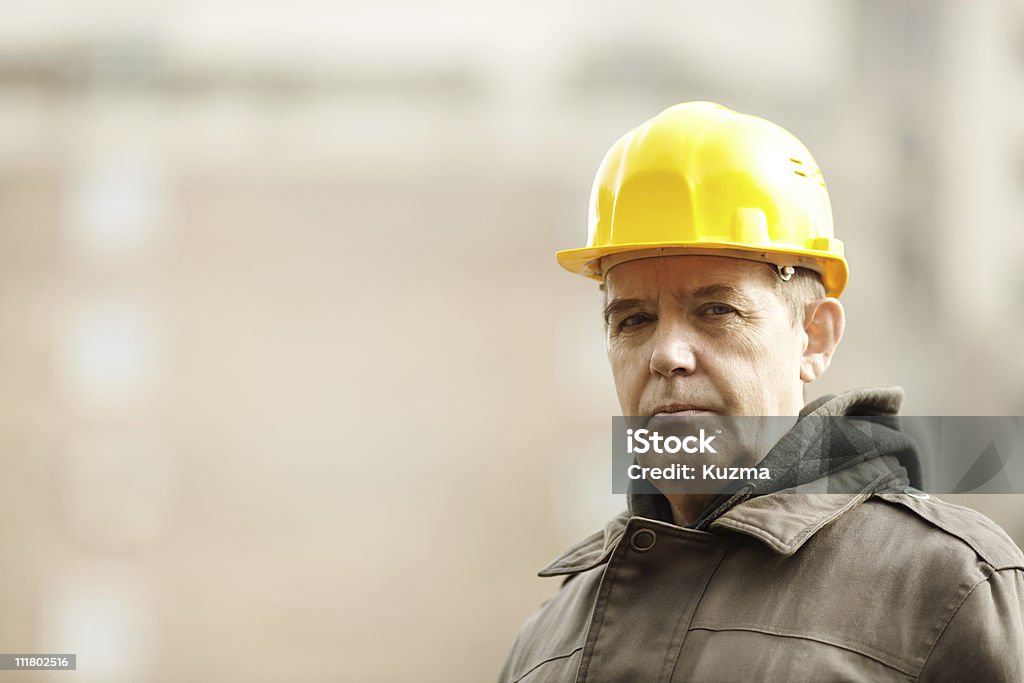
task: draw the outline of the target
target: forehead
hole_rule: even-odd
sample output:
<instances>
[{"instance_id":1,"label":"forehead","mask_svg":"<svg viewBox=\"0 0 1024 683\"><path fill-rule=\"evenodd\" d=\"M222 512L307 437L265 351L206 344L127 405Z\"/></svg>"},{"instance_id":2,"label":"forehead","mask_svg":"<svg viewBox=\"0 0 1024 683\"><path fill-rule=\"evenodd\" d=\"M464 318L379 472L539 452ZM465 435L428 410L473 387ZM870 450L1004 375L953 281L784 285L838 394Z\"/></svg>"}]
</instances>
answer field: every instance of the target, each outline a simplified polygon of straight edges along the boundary
<instances>
[{"instance_id":1,"label":"forehead","mask_svg":"<svg viewBox=\"0 0 1024 683\"><path fill-rule=\"evenodd\" d=\"M664 289L672 292L689 291L712 285L724 284L749 293L775 290L775 277L768 264L738 258L698 255L675 255L634 260L616 265L604 276L608 298L625 297L654 297Z\"/></svg>"}]
</instances>

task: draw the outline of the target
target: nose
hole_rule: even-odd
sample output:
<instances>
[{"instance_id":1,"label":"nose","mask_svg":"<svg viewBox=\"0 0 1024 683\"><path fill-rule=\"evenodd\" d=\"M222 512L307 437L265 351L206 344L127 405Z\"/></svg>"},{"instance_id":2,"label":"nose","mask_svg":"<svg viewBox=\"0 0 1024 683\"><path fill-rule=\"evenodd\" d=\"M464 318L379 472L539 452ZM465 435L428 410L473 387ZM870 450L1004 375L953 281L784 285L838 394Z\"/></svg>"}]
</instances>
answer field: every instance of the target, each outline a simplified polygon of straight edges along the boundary
<instances>
[{"instance_id":1,"label":"nose","mask_svg":"<svg viewBox=\"0 0 1024 683\"><path fill-rule=\"evenodd\" d=\"M688 339L686 333L677 325L659 325L653 341L654 345L650 361L650 370L652 374L659 374L667 378L692 375L696 370L696 357L692 343Z\"/></svg>"}]
</instances>

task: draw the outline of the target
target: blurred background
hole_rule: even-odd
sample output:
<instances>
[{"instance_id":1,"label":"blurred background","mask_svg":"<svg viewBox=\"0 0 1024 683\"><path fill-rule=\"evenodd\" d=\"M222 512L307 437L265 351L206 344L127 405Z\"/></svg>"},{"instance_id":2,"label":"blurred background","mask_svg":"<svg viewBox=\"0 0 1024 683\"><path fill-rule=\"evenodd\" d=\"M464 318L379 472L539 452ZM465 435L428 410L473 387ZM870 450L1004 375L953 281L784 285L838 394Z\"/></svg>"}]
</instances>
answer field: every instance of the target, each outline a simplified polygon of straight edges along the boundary
<instances>
[{"instance_id":1,"label":"blurred background","mask_svg":"<svg viewBox=\"0 0 1024 683\"><path fill-rule=\"evenodd\" d=\"M583 245L589 186L600 159L616 137L675 102L705 98L777 121L807 143L824 172L852 269L845 343L813 396L876 383L903 384L908 414L1024 415L1024 6L1016 0L721 0L717 2L416 2L38 0L0 3L0 633L0 652L78 653L78 672L6 674L24 681L492 681L520 624L559 584L533 573L625 505L609 488L610 416L619 412L604 356L598 287L555 266L554 250ZM987 513L1023 542L1024 514L1015 495L959 498Z\"/></svg>"}]
</instances>

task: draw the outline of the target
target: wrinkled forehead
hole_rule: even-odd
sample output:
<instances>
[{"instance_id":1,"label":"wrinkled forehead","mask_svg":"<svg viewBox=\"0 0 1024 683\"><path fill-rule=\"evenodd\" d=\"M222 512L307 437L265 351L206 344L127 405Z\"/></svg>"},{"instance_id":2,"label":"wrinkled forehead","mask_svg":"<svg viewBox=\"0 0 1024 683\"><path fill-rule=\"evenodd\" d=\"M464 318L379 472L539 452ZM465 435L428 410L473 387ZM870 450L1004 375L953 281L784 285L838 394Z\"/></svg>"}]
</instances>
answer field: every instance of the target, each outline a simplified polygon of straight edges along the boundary
<instances>
[{"instance_id":1,"label":"wrinkled forehead","mask_svg":"<svg viewBox=\"0 0 1024 683\"><path fill-rule=\"evenodd\" d=\"M693 290L713 285L728 285L752 294L761 291L775 291L777 278L771 266L763 262L733 257L701 255L671 255L637 259L611 264L605 272L605 286L607 295L618 297L650 297L665 289L675 292Z\"/></svg>"}]
</instances>

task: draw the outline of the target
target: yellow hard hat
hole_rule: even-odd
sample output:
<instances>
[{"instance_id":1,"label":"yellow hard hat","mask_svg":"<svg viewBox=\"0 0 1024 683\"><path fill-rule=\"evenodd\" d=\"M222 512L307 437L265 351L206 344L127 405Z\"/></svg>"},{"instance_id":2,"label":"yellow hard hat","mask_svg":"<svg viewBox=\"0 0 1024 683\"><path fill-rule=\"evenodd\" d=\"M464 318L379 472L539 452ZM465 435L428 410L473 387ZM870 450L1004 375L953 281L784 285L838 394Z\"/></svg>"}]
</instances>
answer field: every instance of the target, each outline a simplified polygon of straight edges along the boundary
<instances>
[{"instance_id":1,"label":"yellow hard hat","mask_svg":"<svg viewBox=\"0 0 1024 683\"><path fill-rule=\"evenodd\" d=\"M842 242L834 238L831 205L821 172L807 148L788 132L774 123L708 102L691 102L672 106L619 139L604 157L596 175L591 195L587 247L557 252L558 263L569 270L601 281L609 268L626 260L674 254L705 254L730 256L761 261L783 267L803 267L819 272L828 296L839 296L847 283L848 269Z\"/></svg>"}]
</instances>

